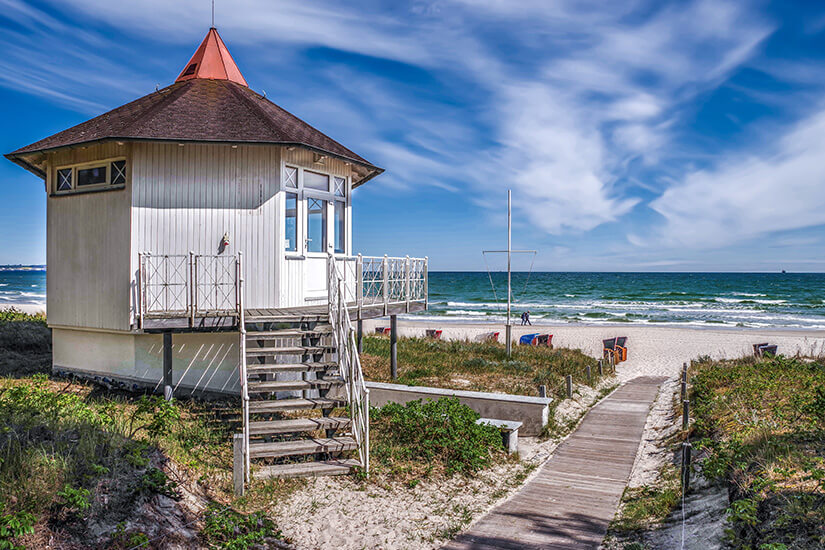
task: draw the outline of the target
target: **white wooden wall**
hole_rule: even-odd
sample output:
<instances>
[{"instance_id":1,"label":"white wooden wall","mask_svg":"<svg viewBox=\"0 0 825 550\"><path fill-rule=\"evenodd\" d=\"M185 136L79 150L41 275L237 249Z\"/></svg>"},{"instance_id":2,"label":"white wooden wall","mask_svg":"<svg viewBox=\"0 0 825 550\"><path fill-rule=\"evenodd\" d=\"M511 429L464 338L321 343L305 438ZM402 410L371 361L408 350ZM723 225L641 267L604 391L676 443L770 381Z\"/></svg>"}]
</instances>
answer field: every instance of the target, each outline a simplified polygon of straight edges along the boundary
<instances>
[{"instance_id":1,"label":"white wooden wall","mask_svg":"<svg viewBox=\"0 0 825 550\"><path fill-rule=\"evenodd\" d=\"M86 327L98 329L125 330L130 329L130 285L129 262L130 232L130 185L128 175L126 189L48 197L47 202L47 303L48 321L51 326ZM51 173L55 166L126 156L129 166L129 145L106 144L58 151L49 156L47 164ZM53 176L50 172L46 183L53 191Z\"/></svg>"},{"instance_id":2,"label":"white wooden wall","mask_svg":"<svg viewBox=\"0 0 825 550\"><path fill-rule=\"evenodd\" d=\"M133 278L137 272L138 252L150 252L154 254L217 254L222 236L227 232L230 243L222 254L233 255L240 251L244 254L246 301L248 308L277 306L277 259L282 241L283 207L278 193L280 174L280 147L254 145L233 147L226 145L142 143L133 145L132 200L132 240L131 271Z\"/></svg>"}]
</instances>

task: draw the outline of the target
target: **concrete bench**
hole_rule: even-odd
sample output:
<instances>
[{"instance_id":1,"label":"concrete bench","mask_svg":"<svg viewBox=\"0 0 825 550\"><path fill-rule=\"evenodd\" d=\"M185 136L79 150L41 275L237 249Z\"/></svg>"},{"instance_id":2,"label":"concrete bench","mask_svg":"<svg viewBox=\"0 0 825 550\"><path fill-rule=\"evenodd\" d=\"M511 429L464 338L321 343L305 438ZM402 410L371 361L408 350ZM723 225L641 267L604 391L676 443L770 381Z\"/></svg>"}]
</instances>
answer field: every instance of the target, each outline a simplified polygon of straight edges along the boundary
<instances>
[{"instance_id":1,"label":"concrete bench","mask_svg":"<svg viewBox=\"0 0 825 550\"><path fill-rule=\"evenodd\" d=\"M518 429L522 426L522 422L483 418L479 418L475 424L483 424L492 426L498 428L501 433L504 447L510 455L518 452Z\"/></svg>"},{"instance_id":2,"label":"concrete bench","mask_svg":"<svg viewBox=\"0 0 825 550\"><path fill-rule=\"evenodd\" d=\"M379 407L391 402L403 404L415 400L437 400L442 397L454 397L477 412L481 417L522 422L521 433L526 436L538 436L549 418L549 406L552 402L552 398L459 390L421 386L413 386L367 381L366 385L370 392L370 405Z\"/></svg>"}]
</instances>

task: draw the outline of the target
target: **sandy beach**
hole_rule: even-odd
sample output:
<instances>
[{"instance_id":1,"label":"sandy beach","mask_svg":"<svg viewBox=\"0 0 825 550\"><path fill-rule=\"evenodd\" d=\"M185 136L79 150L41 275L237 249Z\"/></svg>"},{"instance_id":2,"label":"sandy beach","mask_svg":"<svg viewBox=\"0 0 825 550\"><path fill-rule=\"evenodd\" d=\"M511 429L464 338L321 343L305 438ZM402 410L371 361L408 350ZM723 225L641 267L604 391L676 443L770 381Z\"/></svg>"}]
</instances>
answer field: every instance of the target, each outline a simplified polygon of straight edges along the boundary
<instances>
[{"instance_id":1,"label":"sandy beach","mask_svg":"<svg viewBox=\"0 0 825 550\"><path fill-rule=\"evenodd\" d=\"M4 304L0 306L0 310L14 309L20 311L24 313L31 314L46 313L46 305L24 304Z\"/></svg>"},{"instance_id":2,"label":"sandy beach","mask_svg":"<svg viewBox=\"0 0 825 550\"><path fill-rule=\"evenodd\" d=\"M618 365L617 376L621 382L643 375L659 375L671 377L678 375L683 363L704 355L714 358L735 358L751 354L753 344L767 342L778 345L778 352L787 355L825 355L825 330L744 329L710 329L679 326L670 327L658 325L642 326L606 325L590 326L577 325L551 325L513 326L513 339L526 333L553 333L553 346L577 349L596 358L601 356L601 340L618 336L628 336L628 360ZM494 331L500 332L499 341L504 340L504 326L490 323L450 322L439 323L431 320L398 319L399 337L420 337L425 335L427 329L440 329L444 339L478 339L481 335ZM372 333L376 327L390 326L387 320L364 321L364 333Z\"/></svg>"}]
</instances>

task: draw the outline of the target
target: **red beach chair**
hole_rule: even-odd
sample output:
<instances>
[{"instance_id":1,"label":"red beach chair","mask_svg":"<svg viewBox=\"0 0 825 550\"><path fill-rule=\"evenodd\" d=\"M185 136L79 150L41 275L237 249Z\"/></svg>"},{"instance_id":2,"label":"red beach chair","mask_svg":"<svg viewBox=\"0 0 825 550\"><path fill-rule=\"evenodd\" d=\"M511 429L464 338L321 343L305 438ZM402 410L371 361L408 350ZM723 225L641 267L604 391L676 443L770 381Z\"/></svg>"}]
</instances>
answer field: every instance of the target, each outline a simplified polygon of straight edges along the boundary
<instances>
[{"instance_id":1,"label":"red beach chair","mask_svg":"<svg viewBox=\"0 0 825 550\"><path fill-rule=\"evenodd\" d=\"M442 330L438 329L427 329L426 331L426 335L429 339L430 338L438 340L441 339L442 334Z\"/></svg>"},{"instance_id":2,"label":"red beach chair","mask_svg":"<svg viewBox=\"0 0 825 550\"><path fill-rule=\"evenodd\" d=\"M482 334L478 337L478 341L483 343L498 342L498 337L499 339L500 332L491 332Z\"/></svg>"},{"instance_id":3,"label":"red beach chair","mask_svg":"<svg viewBox=\"0 0 825 550\"><path fill-rule=\"evenodd\" d=\"M392 332L390 327L377 327L376 326L375 331L377 334L388 335Z\"/></svg>"}]
</instances>

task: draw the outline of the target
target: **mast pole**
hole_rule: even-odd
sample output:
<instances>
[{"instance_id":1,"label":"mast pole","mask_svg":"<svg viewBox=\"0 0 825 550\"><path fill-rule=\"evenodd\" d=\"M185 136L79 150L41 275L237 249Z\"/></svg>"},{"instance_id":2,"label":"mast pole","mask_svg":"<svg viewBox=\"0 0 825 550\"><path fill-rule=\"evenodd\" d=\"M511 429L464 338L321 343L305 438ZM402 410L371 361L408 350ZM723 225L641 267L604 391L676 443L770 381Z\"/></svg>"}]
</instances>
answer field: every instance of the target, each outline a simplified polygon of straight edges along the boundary
<instances>
[{"instance_id":1,"label":"mast pole","mask_svg":"<svg viewBox=\"0 0 825 550\"><path fill-rule=\"evenodd\" d=\"M507 279L507 309L506 328L505 332L506 336L506 351L508 358L511 356L511 278L511 257L512 249L511 245L512 239L512 227L511 204L511 190L508 188L508 226L507 249L507 268L508 272Z\"/></svg>"}]
</instances>

